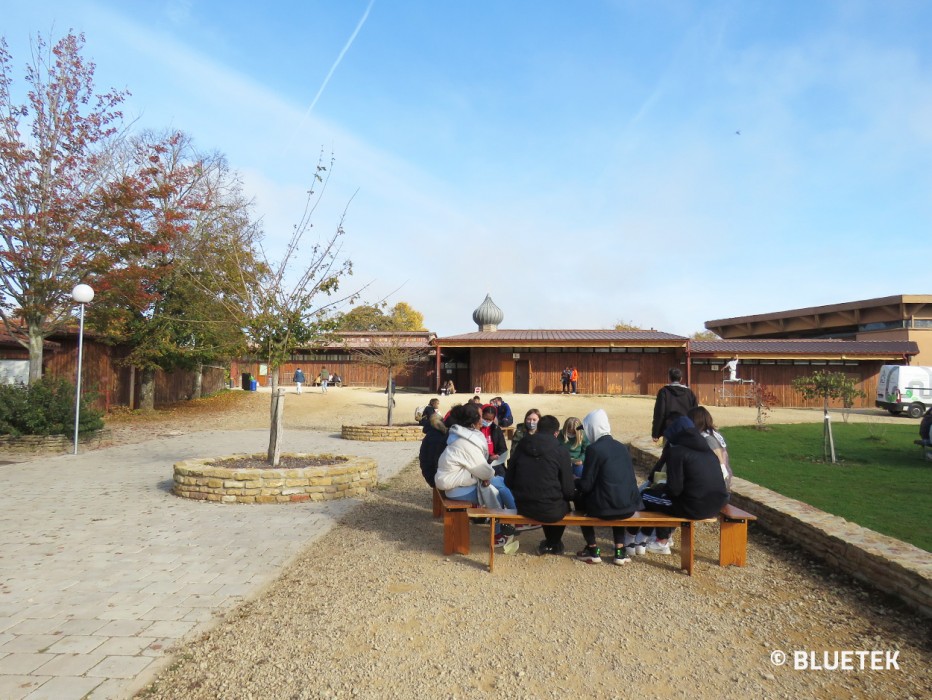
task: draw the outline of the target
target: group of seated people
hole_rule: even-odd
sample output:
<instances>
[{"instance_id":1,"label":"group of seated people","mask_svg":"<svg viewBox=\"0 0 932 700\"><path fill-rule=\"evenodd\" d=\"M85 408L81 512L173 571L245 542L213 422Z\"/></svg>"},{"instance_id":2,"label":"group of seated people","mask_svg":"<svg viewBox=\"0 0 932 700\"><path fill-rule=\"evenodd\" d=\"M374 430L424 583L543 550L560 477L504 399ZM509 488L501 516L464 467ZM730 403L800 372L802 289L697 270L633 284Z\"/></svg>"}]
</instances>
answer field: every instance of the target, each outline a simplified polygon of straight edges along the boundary
<instances>
[{"instance_id":1,"label":"group of seated people","mask_svg":"<svg viewBox=\"0 0 932 700\"><path fill-rule=\"evenodd\" d=\"M612 437L607 413L599 408L581 420L571 416L564 421L531 408L523 423L516 425L510 451L500 427L501 397L487 404L471 402L454 406L444 417L440 415L438 398L432 400L422 419L424 434L419 456L421 471L428 484L444 492L447 497L490 507L516 509L519 514L542 523L544 538L537 547L540 555L562 555L565 526L554 525L572 510L599 519L624 519L643 509L698 520L716 516L728 500L731 474L725 441L716 430L708 410L698 405L686 415L675 413L667 417L663 451L645 483L639 486L627 446ZM622 565L647 552L671 554L671 528L612 527L613 564ZM594 564L602 561L594 527L581 527L586 546L575 555L578 560ZM516 550L515 532L540 526L497 525L496 545Z\"/></svg>"}]
</instances>

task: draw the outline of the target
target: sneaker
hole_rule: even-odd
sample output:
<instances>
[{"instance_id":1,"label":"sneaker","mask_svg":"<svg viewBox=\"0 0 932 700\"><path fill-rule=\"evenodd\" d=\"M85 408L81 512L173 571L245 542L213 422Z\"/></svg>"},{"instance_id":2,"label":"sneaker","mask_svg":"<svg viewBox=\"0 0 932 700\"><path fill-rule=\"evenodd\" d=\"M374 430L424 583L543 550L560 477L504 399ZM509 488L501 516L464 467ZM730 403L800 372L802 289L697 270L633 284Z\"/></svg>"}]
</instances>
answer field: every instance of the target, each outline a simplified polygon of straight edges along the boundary
<instances>
[{"instance_id":1,"label":"sneaker","mask_svg":"<svg viewBox=\"0 0 932 700\"><path fill-rule=\"evenodd\" d=\"M514 540L514 535L506 535L500 534L495 537L495 547L504 547L510 543Z\"/></svg>"},{"instance_id":2,"label":"sneaker","mask_svg":"<svg viewBox=\"0 0 932 700\"><path fill-rule=\"evenodd\" d=\"M551 545L547 540L544 540L539 543L538 550L539 555L562 555L565 551L563 543L561 542L555 545Z\"/></svg>"},{"instance_id":3,"label":"sneaker","mask_svg":"<svg viewBox=\"0 0 932 700\"><path fill-rule=\"evenodd\" d=\"M636 543L627 546L629 556L630 555L643 555L647 552L646 543L642 542L638 543Z\"/></svg>"},{"instance_id":4,"label":"sneaker","mask_svg":"<svg viewBox=\"0 0 932 700\"><path fill-rule=\"evenodd\" d=\"M600 550L598 546L587 546L578 552L576 556L577 560L592 564L601 563Z\"/></svg>"},{"instance_id":5,"label":"sneaker","mask_svg":"<svg viewBox=\"0 0 932 700\"><path fill-rule=\"evenodd\" d=\"M671 555L671 549L669 540L664 541L656 540L648 543L646 548L647 552L656 554L667 555Z\"/></svg>"},{"instance_id":6,"label":"sneaker","mask_svg":"<svg viewBox=\"0 0 932 700\"><path fill-rule=\"evenodd\" d=\"M515 526L509 523L505 523L500 525L499 530L500 535L511 535L515 534L516 530Z\"/></svg>"},{"instance_id":7,"label":"sneaker","mask_svg":"<svg viewBox=\"0 0 932 700\"><path fill-rule=\"evenodd\" d=\"M614 552L614 557L612 563L616 565L622 565L627 564L631 560L625 547L617 547Z\"/></svg>"},{"instance_id":8,"label":"sneaker","mask_svg":"<svg viewBox=\"0 0 932 700\"><path fill-rule=\"evenodd\" d=\"M522 532L539 529L543 526L540 525L532 524L518 524L513 526L516 533L517 532Z\"/></svg>"}]
</instances>

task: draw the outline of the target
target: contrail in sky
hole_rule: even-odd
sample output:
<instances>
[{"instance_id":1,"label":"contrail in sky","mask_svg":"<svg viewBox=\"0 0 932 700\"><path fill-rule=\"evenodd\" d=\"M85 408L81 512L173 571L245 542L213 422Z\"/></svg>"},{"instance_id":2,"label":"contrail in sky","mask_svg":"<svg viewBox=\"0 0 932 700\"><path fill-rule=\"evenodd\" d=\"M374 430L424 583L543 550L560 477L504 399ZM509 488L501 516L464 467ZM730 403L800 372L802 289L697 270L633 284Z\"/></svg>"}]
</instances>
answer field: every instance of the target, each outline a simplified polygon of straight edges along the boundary
<instances>
[{"instance_id":1,"label":"contrail in sky","mask_svg":"<svg viewBox=\"0 0 932 700\"><path fill-rule=\"evenodd\" d=\"M300 128L310 115L338 66L341 62L344 56L350 48L367 19L375 0L370 1L365 11L348 40L344 46L330 69L318 91L299 124L298 129Z\"/></svg>"}]
</instances>

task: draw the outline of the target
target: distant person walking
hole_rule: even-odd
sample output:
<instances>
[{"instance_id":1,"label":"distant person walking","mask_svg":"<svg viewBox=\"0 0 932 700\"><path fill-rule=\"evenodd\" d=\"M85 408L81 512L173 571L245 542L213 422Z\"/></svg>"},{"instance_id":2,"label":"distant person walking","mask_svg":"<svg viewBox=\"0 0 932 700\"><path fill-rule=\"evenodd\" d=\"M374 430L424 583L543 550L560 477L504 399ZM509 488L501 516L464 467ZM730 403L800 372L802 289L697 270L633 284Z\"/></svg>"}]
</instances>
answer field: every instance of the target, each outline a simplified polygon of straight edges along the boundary
<instances>
[{"instance_id":1,"label":"distant person walking","mask_svg":"<svg viewBox=\"0 0 932 700\"><path fill-rule=\"evenodd\" d=\"M296 386L296 393L301 394L302 385L305 381L305 376L303 372L300 368L297 368L294 373L293 380Z\"/></svg>"},{"instance_id":2,"label":"distant person walking","mask_svg":"<svg viewBox=\"0 0 932 700\"><path fill-rule=\"evenodd\" d=\"M330 374L326 367L322 367L320 373L321 387L322 393L327 393L328 383L330 379Z\"/></svg>"}]
</instances>

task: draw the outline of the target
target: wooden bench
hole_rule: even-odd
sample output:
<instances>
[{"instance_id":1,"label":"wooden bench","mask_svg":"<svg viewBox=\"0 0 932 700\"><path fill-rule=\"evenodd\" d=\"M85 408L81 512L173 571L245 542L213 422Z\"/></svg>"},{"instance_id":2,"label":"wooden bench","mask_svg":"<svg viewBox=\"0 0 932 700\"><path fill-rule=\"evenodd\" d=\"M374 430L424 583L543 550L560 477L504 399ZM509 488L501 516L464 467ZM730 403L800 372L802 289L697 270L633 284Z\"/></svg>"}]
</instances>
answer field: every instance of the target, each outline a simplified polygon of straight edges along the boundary
<instances>
[{"instance_id":1,"label":"wooden bench","mask_svg":"<svg viewBox=\"0 0 932 700\"><path fill-rule=\"evenodd\" d=\"M754 515L730 505L722 507L719 517L696 521L656 512L640 511L625 519L603 519L571 513L552 525L607 527L619 526L652 528L657 527L679 527L681 532L680 551L681 559L680 568L692 576L694 568L694 522L720 522L720 566L734 565L741 566L746 565L747 531L747 522L758 519ZM496 523L548 525L520 515L515 510L476 508L467 508L465 515L470 519L486 519L490 520L489 543L489 572L494 571L495 529ZM453 542L451 551L460 551ZM468 554L468 543L465 548Z\"/></svg>"},{"instance_id":2,"label":"wooden bench","mask_svg":"<svg viewBox=\"0 0 932 700\"><path fill-rule=\"evenodd\" d=\"M470 535L469 528L470 522L466 511L476 505L469 501L448 499L439 489L433 488L433 516L437 518L442 516L444 533L443 544L443 554L470 554Z\"/></svg>"}]
</instances>

